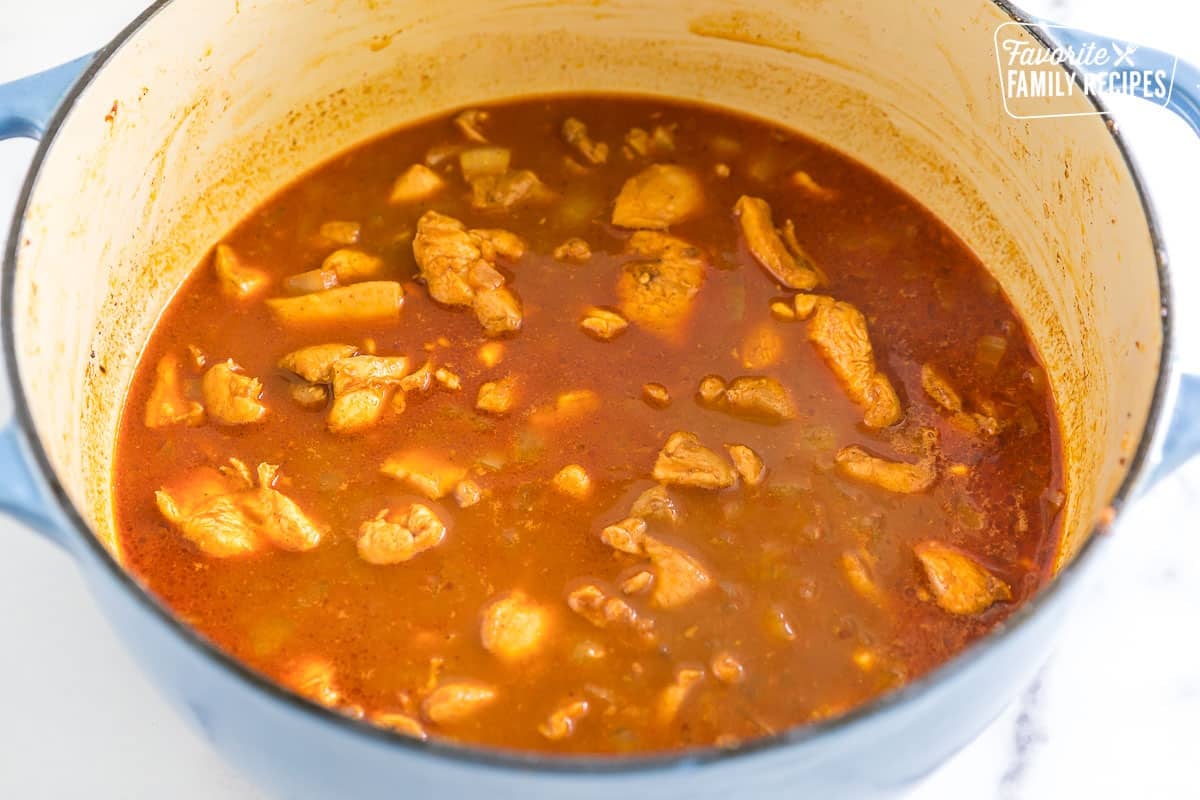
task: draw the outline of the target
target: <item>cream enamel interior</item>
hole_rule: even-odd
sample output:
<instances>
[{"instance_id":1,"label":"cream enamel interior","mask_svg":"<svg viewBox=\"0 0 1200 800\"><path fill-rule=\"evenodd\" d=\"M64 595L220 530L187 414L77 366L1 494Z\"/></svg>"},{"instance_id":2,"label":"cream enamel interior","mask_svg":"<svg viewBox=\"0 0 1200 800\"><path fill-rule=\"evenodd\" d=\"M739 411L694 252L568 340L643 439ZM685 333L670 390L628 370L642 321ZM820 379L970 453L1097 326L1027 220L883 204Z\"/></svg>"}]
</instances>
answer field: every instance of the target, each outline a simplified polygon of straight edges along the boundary
<instances>
[{"instance_id":1,"label":"cream enamel interior","mask_svg":"<svg viewBox=\"0 0 1200 800\"><path fill-rule=\"evenodd\" d=\"M419 0L174 1L117 52L77 102L52 144L24 221L15 292L18 363L37 430L64 487L102 542L116 552L110 497L111 464L121 405L138 355L158 315L186 274L225 231L277 189L340 150L414 119L472 102L537 93L603 91L660 94L731 107L779 122L835 146L896 182L945 220L987 264L1024 316L1045 361L1061 412L1068 474L1063 561L1076 552L1123 477L1148 415L1162 344L1155 252L1134 183L1101 117L1014 121L1002 110L992 32L1008 17L988 2L740 1L423 2Z\"/></svg>"}]
</instances>

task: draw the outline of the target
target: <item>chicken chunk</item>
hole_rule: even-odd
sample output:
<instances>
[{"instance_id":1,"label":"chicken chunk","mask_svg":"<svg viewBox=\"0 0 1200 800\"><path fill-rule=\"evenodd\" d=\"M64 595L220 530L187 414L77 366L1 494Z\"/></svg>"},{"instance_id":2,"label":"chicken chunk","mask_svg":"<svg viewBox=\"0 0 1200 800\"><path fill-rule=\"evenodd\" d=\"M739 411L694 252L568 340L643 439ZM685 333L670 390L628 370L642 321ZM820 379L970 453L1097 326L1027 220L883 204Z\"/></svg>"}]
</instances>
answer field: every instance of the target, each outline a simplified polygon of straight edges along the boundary
<instances>
[{"instance_id":1,"label":"chicken chunk","mask_svg":"<svg viewBox=\"0 0 1200 800\"><path fill-rule=\"evenodd\" d=\"M725 445L736 470L747 486L758 486L766 476L766 467L761 457L754 450L747 446L739 444Z\"/></svg>"},{"instance_id":2,"label":"chicken chunk","mask_svg":"<svg viewBox=\"0 0 1200 800\"><path fill-rule=\"evenodd\" d=\"M514 262L524 255L526 247L524 240L512 232L502 229L490 229L471 229L471 234L479 246L482 257L488 261L495 262L500 256Z\"/></svg>"},{"instance_id":3,"label":"chicken chunk","mask_svg":"<svg viewBox=\"0 0 1200 800\"><path fill-rule=\"evenodd\" d=\"M714 375L707 375L701 379L696 393L697 400L703 404L719 408L723 400L727 384L721 377Z\"/></svg>"},{"instance_id":4,"label":"chicken chunk","mask_svg":"<svg viewBox=\"0 0 1200 800\"><path fill-rule=\"evenodd\" d=\"M561 129L562 135L567 144L571 145L587 162L593 165L606 164L610 149L606 143L593 141L589 136L586 124L574 117L569 117L564 121Z\"/></svg>"},{"instance_id":5,"label":"chicken chunk","mask_svg":"<svg viewBox=\"0 0 1200 800\"><path fill-rule=\"evenodd\" d=\"M287 551L300 552L310 550L318 545L323 535L322 529L312 522L296 503L274 488L278 475L279 466L263 463L257 467L258 488L253 495L245 499L244 504L253 519L259 526L263 534L274 546Z\"/></svg>"},{"instance_id":6,"label":"chicken chunk","mask_svg":"<svg viewBox=\"0 0 1200 800\"><path fill-rule=\"evenodd\" d=\"M517 382L514 377L509 376L498 380L486 382L480 386L477 397L475 406L477 410L494 415L501 416L508 414L516 404L517 396Z\"/></svg>"},{"instance_id":7,"label":"chicken chunk","mask_svg":"<svg viewBox=\"0 0 1200 800\"><path fill-rule=\"evenodd\" d=\"M550 741L560 741L572 735L576 726L588 714L589 708L588 700L580 699L564 703L555 709L544 722L538 726L538 731Z\"/></svg>"},{"instance_id":8,"label":"chicken chunk","mask_svg":"<svg viewBox=\"0 0 1200 800\"><path fill-rule=\"evenodd\" d=\"M662 230L687 219L700 211L704 203L703 186L698 176L690 169L674 164L653 164L626 180L616 199L612 217L612 224L622 228Z\"/></svg>"},{"instance_id":9,"label":"chicken chunk","mask_svg":"<svg viewBox=\"0 0 1200 800\"><path fill-rule=\"evenodd\" d=\"M678 548L666 544L650 536L644 536L643 549L653 565L655 576L651 597L652 603L663 608L676 608L686 603L713 585L713 580L699 561Z\"/></svg>"},{"instance_id":10,"label":"chicken chunk","mask_svg":"<svg viewBox=\"0 0 1200 800\"><path fill-rule=\"evenodd\" d=\"M517 589L494 597L487 602L481 613L481 641L485 650L506 661L521 661L537 653L549 633L550 625L550 612Z\"/></svg>"},{"instance_id":11,"label":"chicken chunk","mask_svg":"<svg viewBox=\"0 0 1200 800\"><path fill-rule=\"evenodd\" d=\"M482 211L506 211L521 205L539 205L549 203L555 199L555 193L545 185L535 173L526 169L508 171L500 175L491 174L481 175L470 182L472 190L471 197L472 208Z\"/></svg>"},{"instance_id":12,"label":"chicken chunk","mask_svg":"<svg viewBox=\"0 0 1200 800\"><path fill-rule=\"evenodd\" d=\"M451 724L465 720L495 701L498 695L497 690L491 685L477 681L453 681L441 685L428 695L423 702L421 709L423 716L429 721L435 724Z\"/></svg>"},{"instance_id":13,"label":"chicken chunk","mask_svg":"<svg viewBox=\"0 0 1200 800\"><path fill-rule=\"evenodd\" d=\"M704 677L704 671L697 668L685 667L676 670L673 682L663 690L658 696L655 707L655 714L657 722L661 725L667 725L674 721L683 705Z\"/></svg>"},{"instance_id":14,"label":"chicken chunk","mask_svg":"<svg viewBox=\"0 0 1200 800\"><path fill-rule=\"evenodd\" d=\"M654 573L645 569L638 571L621 582L621 592L628 595L641 594L647 591L652 587L654 580Z\"/></svg>"},{"instance_id":15,"label":"chicken chunk","mask_svg":"<svg viewBox=\"0 0 1200 800\"><path fill-rule=\"evenodd\" d=\"M358 355L342 358L333 363L330 368L334 401L330 409L327 424L331 432L345 434L354 433L372 426L381 418L388 400L398 388L407 371L408 360L404 357L388 357L368 355Z\"/></svg>"},{"instance_id":16,"label":"chicken chunk","mask_svg":"<svg viewBox=\"0 0 1200 800\"><path fill-rule=\"evenodd\" d=\"M745 677L744 667L736 657L727 651L721 651L713 656L710 665L710 670L715 678L720 682L729 685L734 685L742 682Z\"/></svg>"},{"instance_id":17,"label":"chicken chunk","mask_svg":"<svg viewBox=\"0 0 1200 800\"><path fill-rule=\"evenodd\" d=\"M628 321L617 312L607 309L595 307L591 307L586 310L579 326L594 338L603 341L612 340L625 331L628 326Z\"/></svg>"},{"instance_id":18,"label":"chicken chunk","mask_svg":"<svg viewBox=\"0 0 1200 800\"><path fill-rule=\"evenodd\" d=\"M902 493L918 493L932 486L937 476L933 460L928 458L916 463L892 461L873 456L857 445L841 448L835 457L835 464L842 474L857 481L874 485L891 492Z\"/></svg>"},{"instance_id":19,"label":"chicken chunk","mask_svg":"<svg viewBox=\"0 0 1200 800\"><path fill-rule=\"evenodd\" d=\"M744 376L733 379L726 388L723 397L725 407L730 413L752 419L768 422L781 422L796 417L796 411L789 392L777 379L764 376Z\"/></svg>"},{"instance_id":20,"label":"chicken chunk","mask_svg":"<svg viewBox=\"0 0 1200 800\"><path fill-rule=\"evenodd\" d=\"M148 428L157 428L180 424L194 426L202 424L205 416L204 408L200 403L187 398L180 380L178 359L172 355L164 355L157 363L155 369L155 381L145 408L144 423Z\"/></svg>"},{"instance_id":21,"label":"chicken chunk","mask_svg":"<svg viewBox=\"0 0 1200 800\"><path fill-rule=\"evenodd\" d=\"M593 582L579 587L569 592L567 599L568 607L596 627L604 629L613 626L626 628L635 633L644 641L649 642L654 640L654 625L651 619L640 617L632 606L620 597L606 591Z\"/></svg>"},{"instance_id":22,"label":"chicken chunk","mask_svg":"<svg viewBox=\"0 0 1200 800\"><path fill-rule=\"evenodd\" d=\"M972 558L937 541L925 541L914 546L914 551L923 569L937 604L947 612L958 615L971 615L981 613L997 602L1012 600L1012 591L1008 584L995 576Z\"/></svg>"},{"instance_id":23,"label":"chicken chunk","mask_svg":"<svg viewBox=\"0 0 1200 800\"><path fill-rule=\"evenodd\" d=\"M201 468L179 483L156 492L156 503L163 516L207 555L220 558L243 555L263 549L268 544L287 550L300 552L312 549L320 543L323 533L292 500L273 488L279 467L269 464L260 464L257 471L258 483L256 487L247 467L239 461L231 460L230 465L221 469Z\"/></svg>"},{"instance_id":24,"label":"chicken chunk","mask_svg":"<svg viewBox=\"0 0 1200 800\"><path fill-rule=\"evenodd\" d=\"M382 417L387 406L389 390L383 387L370 386L336 395L330 407L327 419L327 427L331 432L345 435L358 433L375 425Z\"/></svg>"},{"instance_id":25,"label":"chicken chunk","mask_svg":"<svg viewBox=\"0 0 1200 800\"><path fill-rule=\"evenodd\" d=\"M251 553L263 548L265 543L257 528L238 502L239 497L250 487L236 474L231 475L206 467L192 474L176 487L161 489L155 493L157 507L164 518L207 555L218 558L234 557Z\"/></svg>"},{"instance_id":26,"label":"chicken chunk","mask_svg":"<svg viewBox=\"0 0 1200 800\"><path fill-rule=\"evenodd\" d=\"M462 480L456 485L453 493L456 502L460 508L467 508L476 505L482 498L482 492L478 484L471 480Z\"/></svg>"},{"instance_id":27,"label":"chicken chunk","mask_svg":"<svg viewBox=\"0 0 1200 800\"><path fill-rule=\"evenodd\" d=\"M699 561L679 548L667 544L647 534L645 522L639 518L631 517L618 524L606 527L601 533L601 540L615 549L633 555L643 555L649 559L654 573L654 583L651 598L652 603L663 608L676 608L686 603L710 587L713 582L707 571Z\"/></svg>"},{"instance_id":28,"label":"chicken chunk","mask_svg":"<svg viewBox=\"0 0 1200 800\"><path fill-rule=\"evenodd\" d=\"M420 218L413 244L414 255L430 294L437 301L448 305L471 307L488 335L498 335L519 329L522 321L522 311L519 301L505 286L505 278L496 268L496 257L519 258L525 246L517 236L503 231L469 230L458 220L429 210Z\"/></svg>"},{"instance_id":29,"label":"chicken chunk","mask_svg":"<svg viewBox=\"0 0 1200 800\"><path fill-rule=\"evenodd\" d=\"M671 434L657 458L653 471L653 478L661 483L707 489L719 489L731 486L736 482L736 473L717 453L703 446L695 434L687 432L676 432Z\"/></svg>"},{"instance_id":30,"label":"chicken chunk","mask_svg":"<svg viewBox=\"0 0 1200 800\"><path fill-rule=\"evenodd\" d=\"M644 157L650 155L668 154L674 152L676 146L674 130L676 126L672 125L656 125L650 133L639 127L631 128L625 135L624 140L627 158L631 158L635 155Z\"/></svg>"},{"instance_id":31,"label":"chicken chunk","mask_svg":"<svg viewBox=\"0 0 1200 800\"><path fill-rule=\"evenodd\" d=\"M567 602L569 608L597 627L606 629L611 623L626 622L630 623L637 619L636 611L625 602L610 596L595 584L586 584L568 593ZM618 602L609 603L610 599Z\"/></svg>"},{"instance_id":32,"label":"chicken chunk","mask_svg":"<svg viewBox=\"0 0 1200 800\"><path fill-rule=\"evenodd\" d=\"M347 286L332 288L300 296L268 299L266 303L279 321L289 324L304 324L397 321L403 302L403 290L399 282L385 281L368 281Z\"/></svg>"},{"instance_id":33,"label":"chicken chunk","mask_svg":"<svg viewBox=\"0 0 1200 800\"><path fill-rule=\"evenodd\" d=\"M452 491L456 485L466 477L467 470L450 463L440 456L431 452L418 450L395 453L382 464L381 471L388 476L405 483L413 490L432 500L440 499Z\"/></svg>"},{"instance_id":34,"label":"chicken chunk","mask_svg":"<svg viewBox=\"0 0 1200 800\"><path fill-rule=\"evenodd\" d=\"M399 512L388 509L381 510L376 517L363 523L360 527L357 543L358 554L366 562L376 565L391 565L406 562L419 554L440 544L446 534L446 526L431 509L421 504L413 504Z\"/></svg>"},{"instance_id":35,"label":"chicken chunk","mask_svg":"<svg viewBox=\"0 0 1200 800\"><path fill-rule=\"evenodd\" d=\"M640 518L649 522L658 522L674 526L679 521L679 512L666 487L659 485L646 490L636 499L629 512L632 517Z\"/></svg>"},{"instance_id":36,"label":"chicken chunk","mask_svg":"<svg viewBox=\"0 0 1200 800\"><path fill-rule=\"evenodd\" d=\"M600 538L607 545L622 552L633 555L644 555L643 541L646 535L647 523L643 518L630 516L618 523L605 527L601 532Z\"/></svg>"},{"instance_id":37,"label":"chicken chunk","mask_svg":"<svg viewBox=\"0 0 1200 800\"><path fill-rule=\"evenodd\" d=\"M495 264L483 254L479 236L470 231L458 220L434 211L428 211L420 218L413 244L414 256L432 298L447 305L470 306L478 291L503 285L505 279L495 268Z\"/></svg>"},{"instance_id":38,"label":"chicken chunk","mask_svg":"<svg viewBox=\"0 0 1200 800\"><path fill-rule=\"evenodd\" d=\"M475 297L473 305L476 314L486 334L490 336L499 336L519 330L523 322L523 312L520 302L510 290L504 287L480 291Z\"/></svg>"},{"instance_id":39,"label":"chicken chunk","mask_svg":"<svg viewBox=\"0 0 1200 800\"><path fill-rule=\"evenodd\" d=\"M883 428L896 423L902 416L900 401L888 378L877 370L865 318L855 307L847 303L826 298L817 298L815 311L808 328L808 336L838 377L854 402L864 408L864 424L872 428Z\"/></svg>"},{"instance_id":40,"label":"chicken chunk","mask_svg":"<svg viewBox=\"0 0 1200 800\"><path fill-rule=\"evenodd\" d=\"M375 424L383 414L387 399L402 383L407 373L407 358L355 354L357 349L350 345L328 344L311 346L286 354L278 365L311 382L306 388L317 391L300 395L293 389L293 397L311 407L321 407L327 398L324 387L311 384L331 384L334 398L327 421L329 429L336 433L354 433ZM393 403L393 407L403 411L403 405Z\"/></svg>"},{"instance_id":41,"label":"chicken chunk","mask_svg":"<svg viewBox=\"0 0 1200 800\"><path fill-rule=\"evenodd\" d=\"M241 373L240 368L231 359L211 366L203 376L201 386L205 406L210 416L218 422L228 425L241 425L259 422L267 414L267 409L261 402L263 387L259 380Z\"/></svg>"},{"instance_id":42,"label":"chicken chunk","mask_svg":"<svg viewBox=\"0 0 1200 800\"><path fill-rule=\"evenodd\" d=\"M983 433L993 435L998 432L1001 426L996 418L986 414L966 412L960 395L949 382L936 368L929 364L924 364L921 371L921 380L924 391L940 408L950 414L952 424L957 428L969 434Z\"/></svg>"},{"instance_id":43,"label":"chicken chunk","mask_svg":"<svg viewBox=\"0 0 1200 800\"><path fill-rule=\"evenodd\" d=\"M578 464L572 464L562 468L552 479L551 484L555 490L562 494L577 500L585 500L590 496L592 489L592 481L586 470Z\"/></svg>"},{"instance_id":44,"label":"chicken chunk","mask_svg":"<svg viewBox=\"0 0 1200 800\"><path fill-rule=\"evenodd\" d=\"M671 404L671 396L667 387L662 384L655 382L644 383L642 389L642 397L646 403L655 408L664 408Z\"/></svg>"},{"instance_id":45,"label":"chicken chunk","mask_svg":"<svg viewBox=\"0 0 1200 800\"><path fill-rule=\"evenodd\" d=\"M408 373L408 358L400 356L353 355L338 359L330 365L331 383L335 396L374 386L385 386L398 387L401 381Z\"/></svg>"},{"instance_id":46,"label":"chicken chunk","mask_svg":"<svg viewBox=\"0 0 1200 800\"><path fill-rule=\"evenodd\" d=\"M592 252L588 242L581 238L571 237L554 249L553 255L556 260L565 262L580 263L590 260L592 256Z\"/></svg>"},{"instance_id":47,"label":"chicken chunk","mask_svg":"<svg viewBox=\"0 0 1200 800\"><path fill-rule=\"evenodd\" d=\"M328 384L333 382L333 365L342 359L348 358L357 354L357 350L354 346L339 344L324 344L305 347L287 354L279 360L278 366L293 373L311 383Z\"/></svg>"},{"instance_id":48,"label":"chicken chunk","mask_svg":"<svg viewBox=\"0 0 1200 800\"><path fill-rule=\"evenodd\" d=\"M227 245L221 244L216 247L214 257L214 270L223 293L230 298L241 300L250 299L268 287L271 280L265 272L244 265L233 249Z\"/></svg>"},{"instance_id":49,"label":"chicken chunk","mask_svg":"<svg viewBox=\"0 0 1200 800\"><path fill-rule=\"evenodd\" d=\"M727 384L718 376L707 376L702 379L697 391L697 399L706 406L754 421L770 423L778 423L794 418L796 411L790 393L778 380L767 376L741 376Z\"/></svg>"},{"instance_id":50,"label":"chicken chunk","mask_svg":"<svg viewBox=\"0 0 1200 800\"><path fill-rule=\"evenodd\" d=\"M802 252L794 254L790 251L774 228L770 206L766 201L760 198L742 195L736 203L734 212L740 223L748 248L763 268L785 287L800 290L810 290L820 283L819 273L811 259Z\"/></svg>"},{"instance_id":51,"label":"chicken chunk","mask_svg":"<svg viewBox=\"0 0 1200 800\"><path fill-rule=\"evenodd\" d=\"M388 200L390 204L397 205L414 203L429 199L446 188L446 181L437 173L423 164L412 165L401 174L393 184Z\"/></svg>"},{"instance_id":52,"label":"chicken chunk","mask_svg":"<svg viewBox=\"0 0 1200 800\"><path fill-rule=\"evenodd\" d=\"M625 253L633 257L622 269L616 286L619 310L630 320L669 341L679 341L694 305L694 300L705 281L706 262L700 250L682 239L651 231L639 231L629 238Z\"/></svg>"}]
</instances>

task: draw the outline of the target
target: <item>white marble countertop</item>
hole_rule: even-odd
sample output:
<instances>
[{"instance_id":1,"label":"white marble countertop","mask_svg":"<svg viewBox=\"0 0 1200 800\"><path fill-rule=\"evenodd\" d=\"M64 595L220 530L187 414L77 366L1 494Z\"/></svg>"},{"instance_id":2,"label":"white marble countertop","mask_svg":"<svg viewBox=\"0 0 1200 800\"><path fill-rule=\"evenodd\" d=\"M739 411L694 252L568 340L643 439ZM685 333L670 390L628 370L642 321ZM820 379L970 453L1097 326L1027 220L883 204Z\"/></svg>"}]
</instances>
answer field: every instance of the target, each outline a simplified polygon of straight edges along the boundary
<instances>
[{"instance_id":1,"label":"white marble countertop","mask_svg":"<svg viewBox=\"0 0 1200 800\"><path fill-rule=\"evenodd\" d=\"M1195 462L1150 492L1125 515L1110 557L1040 676L987 731L912 792L917 800L1057 800L1062 797L1175 799L1200 797L1195 721L1200 718L1200 643L1194 629L1200 614L1200 463ZM120 647L64 554L9 520L0 520L0 691L0 798L260 798L264 795L228 767L170 711ZM1200 144L1169 113L1125 101L1112 103L1159 209L1182 305L1198 311L1181 319L1181 356L1200 372L1200 235L1193 189L1200 184ZM0 0L0 82L51 66L99 46L139 11L143 0ZM1200 63L1200 7L1175 0L1025 0L1022 5L1039 15L1161 47ZM0 213L6 221L33 147L29 142L0 143Z\"/></svg>"}]
</instances>

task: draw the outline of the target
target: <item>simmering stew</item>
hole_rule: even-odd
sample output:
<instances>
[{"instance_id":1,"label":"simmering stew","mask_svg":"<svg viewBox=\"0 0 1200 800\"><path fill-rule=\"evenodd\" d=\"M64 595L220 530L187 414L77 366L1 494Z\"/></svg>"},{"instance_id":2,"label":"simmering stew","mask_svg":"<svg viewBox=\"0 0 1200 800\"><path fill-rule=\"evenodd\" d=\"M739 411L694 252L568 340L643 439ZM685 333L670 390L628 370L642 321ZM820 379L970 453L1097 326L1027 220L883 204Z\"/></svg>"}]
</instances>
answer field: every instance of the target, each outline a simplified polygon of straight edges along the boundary
<instances>
[{"instance_id":1,"label":"simmering stew","mask_svg":"<svg viewBox=\"0 0 1200 800\"><path fill-rule=\"evenodd\" d=\"M999 624L1049 576L1062 500L1058 425L1046 379L1020 321L984 267L937 219L875 173L791 132L717 109L632 98L585 96L511 101L425 121L343 154L291 186L234 229L178 291L146 348L123 415L115 477L116 512L126 564L170 609L232 656L318 703L408 735L538 751L610 754L731 745L846 711L929 671Z\"/></svg>"}]
</instances>

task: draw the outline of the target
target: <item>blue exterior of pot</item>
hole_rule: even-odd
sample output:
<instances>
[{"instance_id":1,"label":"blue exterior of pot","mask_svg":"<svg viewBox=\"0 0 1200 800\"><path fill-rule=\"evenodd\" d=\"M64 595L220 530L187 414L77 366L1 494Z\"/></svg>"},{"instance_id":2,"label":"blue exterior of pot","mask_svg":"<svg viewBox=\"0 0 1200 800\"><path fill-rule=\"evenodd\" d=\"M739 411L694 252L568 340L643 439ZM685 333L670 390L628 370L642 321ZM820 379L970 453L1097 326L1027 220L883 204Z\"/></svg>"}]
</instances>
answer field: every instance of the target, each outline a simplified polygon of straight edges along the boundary
<instances>
[{"instance_id":1,"label":"blue exterior of pot","mask_svg":"<svg viewBox=\"0 0 1200 800\"><path fill-rule=\"evenodd\" d=\"M557 759L406 739L338 715L284 691L219 653L158 605L104 555L57 486L34 436L27 409L20 404L0 433L0 508L62 545L75 557L81 572L114 627L171 703L200 729L227 759L281 796L294 798L471 797L485 793L491 798L612 797L699 798L736 796L889 797L928 773L976 736L1031 679L1050 650L1071 606L1108 546L1105 531L1098 532L1049 588L1013 615L1004 626L936 671L910 685L845 716L724 751L697 751L678 755L617 760ZM1176 375L1165 357L1155 410L1130 475L1113 504L1117 509L1143 485L1154 481L1200 450L1200 377ZM0 138L43 135L63 95L67 105L105 61L103 53L0 87ZM1179 63L1170 106L1200 134L1200 71ZM4 333L8 392L17 386L10 307L5 307ZM1162 452L1152 454L1151 429L1171 409ZM1169 56L1141 47L1138 69ZM1065 43L1086 41L1087 34L1056 29L1054 37ZM5 282L12 280L16 259L11 242L4 266ZM136 23L106 52L137 31Z\"/></svg>"}]
</instances>

